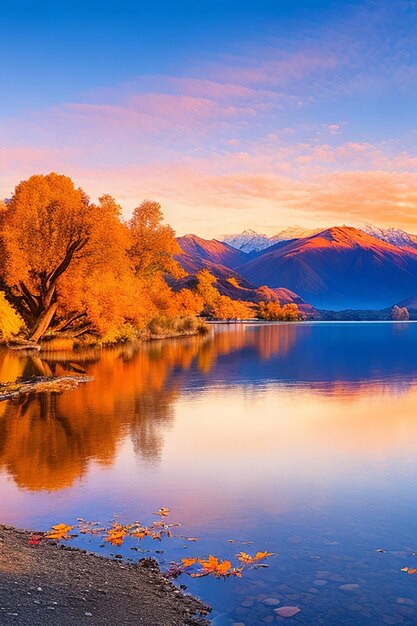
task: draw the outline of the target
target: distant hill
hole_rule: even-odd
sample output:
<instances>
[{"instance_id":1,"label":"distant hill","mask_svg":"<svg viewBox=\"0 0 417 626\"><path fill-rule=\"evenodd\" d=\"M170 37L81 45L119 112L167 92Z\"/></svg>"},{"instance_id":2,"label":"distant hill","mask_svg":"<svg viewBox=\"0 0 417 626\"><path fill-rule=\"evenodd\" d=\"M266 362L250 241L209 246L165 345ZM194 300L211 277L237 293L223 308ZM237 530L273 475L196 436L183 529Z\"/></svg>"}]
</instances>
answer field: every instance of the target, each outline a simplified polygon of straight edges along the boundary
<instances>
[{"instance_id":1,"label":"distant hill","mask_svg":"<svg viewBox=\"0 0 417 626\"><path fill-rule=\"evenodd\" d=\"M184 252L192 258L208 261L228 267L232 269L238 265L246 261L248 257L245 252L240 251L228 244L215 239L207 240L192 234L189 234L176 239Z\"/></svg>"},{"instance_id":2,"label":"distant hill","mask_svg":"<svg viewBox=\"0 0 417 626\"><path fill-rule=\"evenodd\" d=\"M416 295L412 296L401 301L402 302L400 302L396 304L401 307L405 307L411 312L413 312L417 313L417 293Z\"/></svg>"},{"instance_id":3,"label":"distant hill","mask_svg":"<svg viewBox=\"0 0 417 626\"><path fill-rule=\"evenodd\" d=\"M193 235L176 238L184 253L175 257L188 275L184 278L170 283L177 290L185 287L194 288L196 284L196 274L203 269L209 270L217 279L216 286L221 294L229 296L233 299L257 303L261 301L279 301L282 305L293 302L297 304L300 310L310 317L318 317L312 305L306 303L300 296L288 289L278 287L272 288L265 286L257 286L233 269L234 266L251 257L245 253L236 250L227 244L214 240L206 240ZM229 266L223 265L222 262L230 264Z\"/></svg>"},{"instance_id":4,"label":"distant hill","mask_svg":"<svg viewBox=\"0 0 417 626\"><path fill-rule=\"evenodd\" d=\"M259 253L236 268L239 273L256 285L266 284L270 287L284 287L293 291L316 307L338 309L356 308L363 309L382 309L404 299L416 291L417 279L417 249L410 246L400 247L355 228L343 226L330 228L310 236L284 243L279 243Z\"/></svg>"}]
</instances>

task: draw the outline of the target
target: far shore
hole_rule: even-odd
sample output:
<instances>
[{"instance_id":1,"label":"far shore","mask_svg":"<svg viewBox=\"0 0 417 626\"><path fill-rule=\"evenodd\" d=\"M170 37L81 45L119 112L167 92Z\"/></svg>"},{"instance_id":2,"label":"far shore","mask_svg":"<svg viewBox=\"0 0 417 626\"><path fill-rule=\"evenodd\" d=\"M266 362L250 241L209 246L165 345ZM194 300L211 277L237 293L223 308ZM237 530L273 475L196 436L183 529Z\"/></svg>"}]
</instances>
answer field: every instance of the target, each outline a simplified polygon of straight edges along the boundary
<instances>
[{"instance_id":1,"label":"far shore","mask_svg":"<svg viewBox=\"0 0 417 626\"><path fill-rule=\"evenodd\" d=\"M34 534L27 531L0 525L0 623L5 626L75 626L87 624L98 626L113 626L119 623L129 626L205 626L209 623L205 617L211 609L195 598L184 594L162 575L157 564L153 559L145 558L134 564L99 556L95 554L60 544L48 539L33 540Z\"/></svg>"}]
</instances>

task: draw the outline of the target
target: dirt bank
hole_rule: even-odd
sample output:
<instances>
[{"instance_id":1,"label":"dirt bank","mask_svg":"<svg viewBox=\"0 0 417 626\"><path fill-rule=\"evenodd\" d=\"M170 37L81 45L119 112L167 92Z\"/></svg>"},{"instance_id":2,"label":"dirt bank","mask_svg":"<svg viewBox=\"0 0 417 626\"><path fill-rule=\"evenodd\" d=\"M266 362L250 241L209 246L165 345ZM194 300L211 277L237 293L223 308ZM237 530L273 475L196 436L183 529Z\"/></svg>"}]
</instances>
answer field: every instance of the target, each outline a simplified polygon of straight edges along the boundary
<instances>
[{"instance_id":1,"label":"dirt bank","mask_svg":"<svg viewBox=\"0 0 417 626\"><path fill-rule=\"evenodd\" d=\"M184 595L162 576L156 563L151 559L145 559L135 565L107 559L87 552L60 546L49 540L42 540L39 545L30 545L31 533L0 525L0 623L5 626L75 626L82 625L107 626L175 626L207 624L207 620L198 616L207 614L208 608L193 597Z\"/></svg>"}]
</instances>

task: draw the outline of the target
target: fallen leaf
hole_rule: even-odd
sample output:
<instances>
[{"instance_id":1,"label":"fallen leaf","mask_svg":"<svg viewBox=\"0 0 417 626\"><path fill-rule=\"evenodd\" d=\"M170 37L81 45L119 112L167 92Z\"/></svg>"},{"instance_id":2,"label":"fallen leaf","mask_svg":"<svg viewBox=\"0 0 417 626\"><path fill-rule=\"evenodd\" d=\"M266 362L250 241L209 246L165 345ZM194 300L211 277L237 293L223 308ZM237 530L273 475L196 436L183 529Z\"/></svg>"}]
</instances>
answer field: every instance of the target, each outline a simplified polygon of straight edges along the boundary
<instances>
[{"instance_id":1,"label":"fallen leaf","mask_svg":"<svg viewBox=\"0 0 417 626\"><path fill-rule=\"evenodd\" d=\"M187 568L192 566L199 560L196 558L182 558L181 561L184 568Z\"/></svg>"},{"instance_id":2,"label":"fallen leaf","mask_svg":"<svg viewBox=\"0 0 417 626\"><path fill-rule=\"evenodd\" d=\"M162 538L162 533L160 532L151 532L150 535L152 539L157 540L161 540Z\"/></svg>"},{"instance_id":3,"label":"fallen leaf","mask_svg":"<svg viewBox=\"0 0 417 626\"><path fill-rule=\"evenodd\" d=\"M242 551L236 555L239 561L244 564L252 564L254 561L253 557L252 557L248 554Z\"/></svg>"},{"instance_id":4,"label":"fallen leaf","mask_svg":"<svg viewBox=\"0 0 417 626\"><path fill-rule=\"evenodd\" d=\"M164 516L168 516L170 512L170 509L165 507L161 507L156 513L158 515Z\"/></svg>"},{"instance_id":5,"label":"fallen leaf","mask_svg":"<svg viewBox=\"0 0 417 626\"><path fill-rule=\"evenodd\" d=\"M127 528L117 523L114 523L113 527L107 531L108 537L104 540L114 546L121 546L125 537L127 533Z\"/></svg>"},{"instance_id":6,"label":"fallen leaf","mask_svg":"<svg viewBox=\"0 0 417 626\"><path fill-rule=\"evenodd\" d=\"M30 539L29 537L28 543L29 545L38 546L43 538L43 536L41 535L35 534L31 534Z\"/></svg>"},{"instance_id":7,"label":"fallen leaf","mask_svg":"<svg viewBox=\"0 0 417 626\"><path fill-rule=\"evenodd\" d=\"M47 538L59 540L64 539L69 539L70 537L69 533L74 527L62 523L52 526L50 531L46 534Z\"/></svg>"},{"instance_id":8,"label":"fallen leaf","mask_svg":"<svg viewBox=\"0 0 417 626\"><path fill-rule=\"evenodd\" d=\"M257 561L262 560L271 556L273 556L274 553L273 553L265 551L263 552L257 552L255 555L254 560Z\"/></svg>"}]
</instances>

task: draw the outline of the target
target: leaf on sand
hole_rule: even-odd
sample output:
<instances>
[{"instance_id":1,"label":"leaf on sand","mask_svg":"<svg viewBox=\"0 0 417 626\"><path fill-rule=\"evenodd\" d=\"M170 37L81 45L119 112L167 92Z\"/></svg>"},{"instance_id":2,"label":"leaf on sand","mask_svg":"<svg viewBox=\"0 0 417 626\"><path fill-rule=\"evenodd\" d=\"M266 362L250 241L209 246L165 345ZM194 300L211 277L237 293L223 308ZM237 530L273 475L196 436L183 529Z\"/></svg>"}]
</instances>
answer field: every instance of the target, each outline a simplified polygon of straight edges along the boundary
<instances>
[{"instance_id":1,"label":"leaf on sand","mask_svg":"<svg viewBox=\"0 0 417 626\"><path fill-rule=\"evenodd\" d=\"M38 546L43 538L43 536L38 534L31 534L30 539L29 537L28 543L29 545Z\"/></svg>"},{"instance_id":2,"label":"leaf on sand","mask_svg":"<svg viewBox=\"0 0 417 626\"><path fill-rule=\"evenodd\" d=\"M274 608L275 613L281 617L288 618L292 617L301 612L301 609L297 607L293 606L286 606L275 609Z\"/></svg>"}]
</instances>

